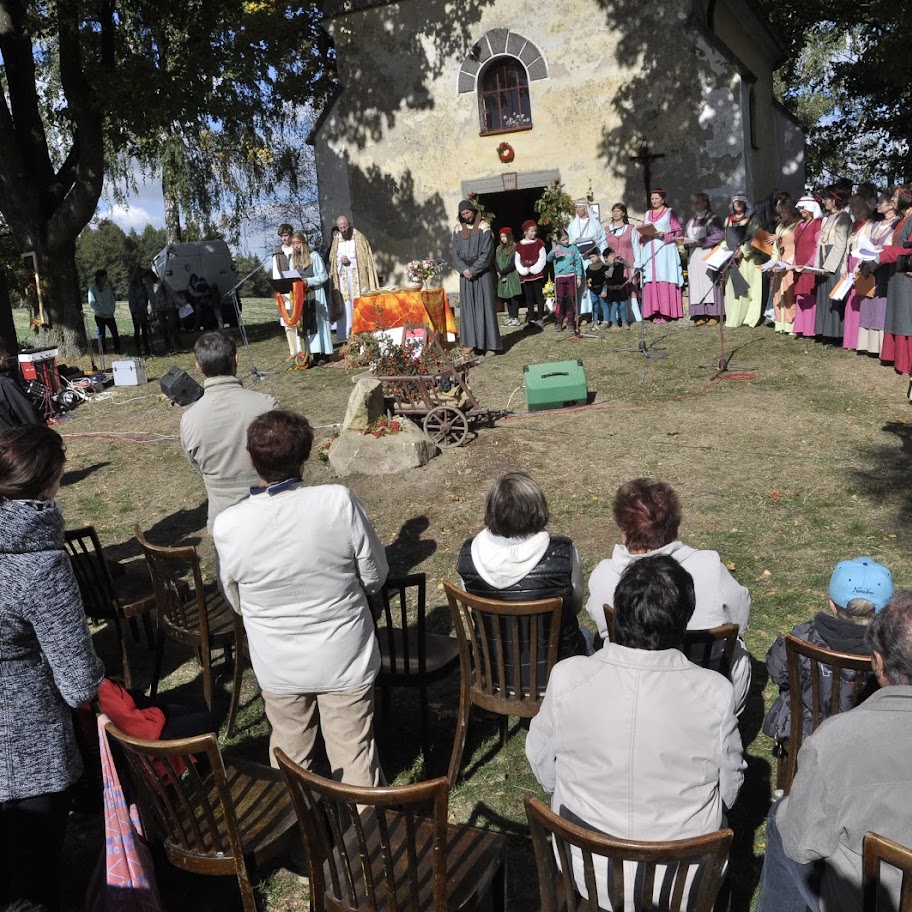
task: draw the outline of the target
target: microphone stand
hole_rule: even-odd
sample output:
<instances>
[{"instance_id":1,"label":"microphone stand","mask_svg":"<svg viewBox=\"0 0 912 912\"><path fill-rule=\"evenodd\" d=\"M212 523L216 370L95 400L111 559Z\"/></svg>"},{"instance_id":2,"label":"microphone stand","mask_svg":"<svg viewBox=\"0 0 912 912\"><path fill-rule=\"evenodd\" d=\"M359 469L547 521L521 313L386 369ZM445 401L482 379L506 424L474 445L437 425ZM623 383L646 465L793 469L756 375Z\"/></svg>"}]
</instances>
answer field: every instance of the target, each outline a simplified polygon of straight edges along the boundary
<instances>
[{"instance_id":1,"label":"microphone stand","mask_svg":"<svg viewBox=\"0 0 912 912\"><path fill-rule=\"evenodd\" d=\"M643 354L647 360L660 360L668 358L668 353L666 349L656 347L656 342L652 340L652 323L642 315L642 303L641 306L641 318L638 322L639 338L636 346L626 346L616 350L620 352L637 352ZM643 274L644 267L654 260L658 250L654 250L651 256L642 266L635 269L633 275ZM629 264L621 260L622 264L629 268ZM627 280L628 285L631 280Z\"/></svg>"},{"instance_id":2,"label":"microphone stand","mask_svg":"<svg viewBox=\"0 0 912 912\"><path fill-rule=\"evenodd\" d=\"M250 348L248 337L237 293L242 286L260 270L264 268L267 261L263 260L224 295L222 301L230 300L235 312L239 334L243 343L249 367L255 383L263 382L267 375L256 367Z\"/></svg>"}]
</instances>

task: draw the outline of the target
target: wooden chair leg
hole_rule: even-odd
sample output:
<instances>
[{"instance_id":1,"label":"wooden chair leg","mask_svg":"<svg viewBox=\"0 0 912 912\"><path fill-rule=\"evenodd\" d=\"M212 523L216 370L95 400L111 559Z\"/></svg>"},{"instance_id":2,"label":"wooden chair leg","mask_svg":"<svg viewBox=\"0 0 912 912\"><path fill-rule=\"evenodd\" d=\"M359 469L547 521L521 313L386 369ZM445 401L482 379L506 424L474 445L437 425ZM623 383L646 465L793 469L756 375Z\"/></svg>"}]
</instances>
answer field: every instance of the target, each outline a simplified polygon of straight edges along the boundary
<instances>
[{"instance_id":1,"label":"wooden chair leg","mask_svg":"<svg viewBox=\"0 0 912 912\"><path fill-rule=\"evenodd\" d=\"M156 640L155 659L154 667L150 691L150 697L154 700L156 696L162 668L165 633L160 629Z\"/></svg>"},{"instance_id":2,"label":"wooden chair leg","mask_svg":"<svg viewBox=\"0 0 912 912\"><path fill-rule=\"evenodd\" d=\"M237 867L237 878L244 912L257 912L256 900L248 867L244 858L234 860Z\"/></svg>"},{"instance_id":3,"label":"wooden chair leg","mask_svg":"<svg viewBox=\"0 0 912 912\"><path fill-rule=\"evenodd\" d=\"M245 663L245 652L239 641L235 649L235 656L231 698L229 708L227 734L229 738L234 736L237 716L239 708Z\"/></svg>"},{"instance_id":4,"label":"wooden chair leg","mask_svg":"<svg viewBox=\"0 0 912 912\"><path fill-rule=\"evenodd\" d=\"M509 716L501 716L499 721L500 737L500 745L502 750L506 746L508 738L509 726Z\"/></svg>"},{"instance_id":5,"label":"wooden chair leg","mask_svg":"<svg viewBox=\"0 0 912 912\"><path fill-rule=\"evenodd\" d=\"M421 685L419 689L419 697L421 705L422 747L424 759L425 776L429 778L429 774L431 760L431 746L429 728L429 715L427 701L427 686Z\"/></svg>"},{"instance_id":6,"label":"wooden chair leg","mask_svg":"<svg viewBox=\"0 0 912 912\"><path fill-rule=\"evenodd\" d=\"M460 700L457 717L457 725L448 773L449 785L451 789L456 786L465 746L471 708L471 700L467 680L464 678L460 688Z\"/></svg>"},{"instance_id":7,"label":"wooden chair leg","mask_svg":"<svg viewBox=\"0 0 912 912\"><path fill-rule=\"evenodd\" d=\"M208 643L203 643L199 650L200 662L202 668L204 692L204 698L208 709L211 713L213 706L213 682L211 656L211 651Z\"/></svg>"}]
</instances>

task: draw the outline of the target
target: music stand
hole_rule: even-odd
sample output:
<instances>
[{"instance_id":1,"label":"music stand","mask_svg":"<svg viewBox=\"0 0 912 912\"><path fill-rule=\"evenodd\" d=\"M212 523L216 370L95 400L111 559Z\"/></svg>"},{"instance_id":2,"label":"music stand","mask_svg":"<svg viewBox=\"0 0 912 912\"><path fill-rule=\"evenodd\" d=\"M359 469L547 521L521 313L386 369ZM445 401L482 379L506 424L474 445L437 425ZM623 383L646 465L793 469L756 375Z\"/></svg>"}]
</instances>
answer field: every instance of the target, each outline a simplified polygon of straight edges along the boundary
<instances>
[{"instance_id":1,"label":"music stand","mask_svg":"<svg viewBox=\"0 0 912 912\"><path fill-rule=\"evenodd\" d=\"M722 296L723 304L718 324L720 357L716 365L699 364L700 369L715 369L715 374L710 378L711 382L729 373L730 369L731 358L726 358L724 333L725 319L724 294L730 270L734 264L732 256L726 263L723 268L717 271L717 276L710 291L718 287ZM738 371L747 372L756 372L758 367L741 367ZM737 275L744 281L735 267ZM732 358L736 350L731 352Z\"/></svg>"}]
</instances>

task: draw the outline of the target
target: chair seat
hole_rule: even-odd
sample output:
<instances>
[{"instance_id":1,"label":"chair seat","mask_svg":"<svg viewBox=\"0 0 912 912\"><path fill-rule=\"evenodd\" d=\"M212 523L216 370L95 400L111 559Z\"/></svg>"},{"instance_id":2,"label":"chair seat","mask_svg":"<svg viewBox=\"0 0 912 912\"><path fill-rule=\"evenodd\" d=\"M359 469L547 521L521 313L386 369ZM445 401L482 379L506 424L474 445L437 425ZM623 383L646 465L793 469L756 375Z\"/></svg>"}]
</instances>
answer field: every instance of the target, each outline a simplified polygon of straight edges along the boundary
<instances>
[{"instance_id":1,"label":"chair seat","mask_svg":"<svg viewBox=\"0 0 912 912\"><path fill-rule=\"evenodd\" d=\"M261 864L282 850L294 836L297 820L290 793L280 771L254 763L238 760L225 763L226 780L233 800L243 855L257 864ZM182 806L178 808L179 825L186 830L192 829L191 814L201 830L202 842L198 852L191 854L166 839L166 848L173 861L191 868L195 857L205 864L212 863L206 853L216 853L228 840L228 833L225 823L223 806L219 799L214 778L210 775L204 783L209 804L213 809L213 817L216 833L206 826L206 820L196 814L197 808ZM233 861L225 860L228 867L233 866Z\"/></svg>"},{"instance_id":2,"label":"chair seat","mask_svg":"<svg viewBox=\"0 0 912 912\"><path fill-rule=\"evenodd\" d=\"M420 632L411 628L405 637L401 628L379 628L378 635L381 658L381 677L394 681L398 678L406 678L420 674L419 659ZM446 674L459 661L458 644L455 638L437 634L425 634L425 666L428 677ZM405 661L404 641L407 637L408 647L408 662ZM390 648L390 638L393 644L392 655Z\"/></svg>"},{"instance_id":3,"label":"chair seat","mask_svg":"<svg viewBox=\"0 0 912 912\"><path fill-rule=\"evenodd\" d=\"M406 849L407 817L403 814L389 814L388 819L389 842L396 865L393 873L397 903L393 904L387 890L387 873L383 865L376 823L365 833L375 891L377 912L405 908L419 910L434 909L433 836L434 831L432 821L414 817L417 872L410 872ZM471 906L473 898L486 893L503 860L506 843L504 836L470 827L449 825L445 853L447 860L447 909L451 912ZM359 844L354 829L350 828L345 835L346 851L353 860L352 870L356 875L354 884L356 896L367 896L362 867L353 861L359 856ZM331 882L330 864L335 864L341 885L345 883L345 872L336 851L331 859L323 863L328 895ZM414 907L411 898L416 891L418 900ZM343 901L348 899L343 885Z\"/></svg>"},{"instance_id":4,"label":"chair seat","mask_svg":"<svg viewBox=\"0 0 912 912\"><path fill-rule=\"evenodd\" d=\"M234 611L219 590L206 594L205 600L211 646L224 646L234 642ZM170 636L177 641L190 645L196 645L199 641L199 618L196 597L184 603L184 611L186 618L186 628L172 624L165 615L162 620Z\"/></svg>"}]
</instances>

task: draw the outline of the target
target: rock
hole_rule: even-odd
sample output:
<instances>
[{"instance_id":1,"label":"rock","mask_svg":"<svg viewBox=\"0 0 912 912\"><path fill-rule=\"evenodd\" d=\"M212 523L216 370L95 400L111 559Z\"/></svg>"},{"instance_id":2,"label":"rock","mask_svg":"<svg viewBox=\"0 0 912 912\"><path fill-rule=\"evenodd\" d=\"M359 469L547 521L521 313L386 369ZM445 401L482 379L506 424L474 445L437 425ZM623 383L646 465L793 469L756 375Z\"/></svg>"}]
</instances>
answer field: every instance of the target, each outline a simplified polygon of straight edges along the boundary
<instances>
[{"instance_id":1,"label":"rock","mask_svg":"<svg viewBox=\"0 0 912 912\"><path fill-rule=\"evenodd\" d=\"M414 423L407 419L401 418L402 428L400 432L379 437L353 430L343 431L330 448L328 453L329 463L340 477L360 474L373 476L393 474L426 465L437 453L437 448Z\"/></svg>"},{"instance_id":2,"label":"rock","mask_svg":"<svg viewBox=\"0 0 912 912\"><path fill-rule=\"evenodd\" d=\"M363 430L385 415L384 400L381 383L375 379L364 378L358 381L349 399L347 410L342 426L343 430Z\"/></svg>"}]
</instances>

